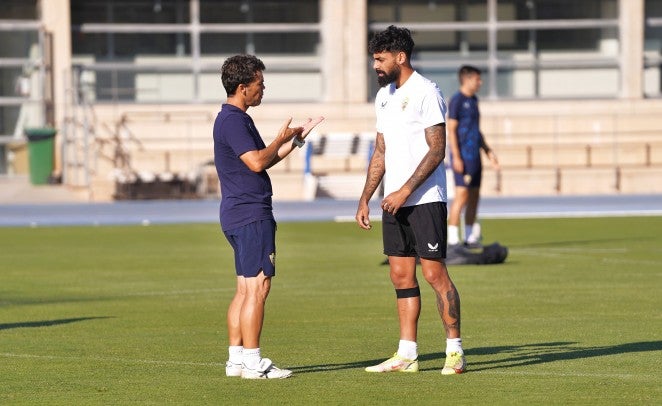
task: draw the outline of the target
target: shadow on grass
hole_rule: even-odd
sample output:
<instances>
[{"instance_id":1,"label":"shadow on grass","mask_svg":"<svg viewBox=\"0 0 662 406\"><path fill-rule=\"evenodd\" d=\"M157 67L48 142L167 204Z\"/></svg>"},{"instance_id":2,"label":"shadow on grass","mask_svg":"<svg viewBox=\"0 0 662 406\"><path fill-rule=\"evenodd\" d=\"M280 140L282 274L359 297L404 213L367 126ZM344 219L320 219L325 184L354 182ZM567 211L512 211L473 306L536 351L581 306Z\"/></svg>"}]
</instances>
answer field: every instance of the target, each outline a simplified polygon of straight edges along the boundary
<instances>
[{"instance_id":1,"label":"shadow on grass","mask_svg":"<svg viewBox=\"0 0 662 406\"><path fill-rule=\"evenodd\" d=\"M113 318L111 317L106 316L102 317L86 317L74 318L51 320L24 322L12 323L0 324L0 331L5 330L19 328L34 328L55 326L59 325L91 320Z\"/></svg>"},{"instance_id":2,"label":"shadow on grass","mask_svg":"<svg viewBox=\"0 0 662 406\"><path fill-rule=\"evenodd\" d=\"M644 238L653 238L653 236L635 236L637 237L625 238L606 238L584 239L553 241L534 243L529 242L516 244L509 244L508 248L526 248L549 247L559 247L568 246L575 247L583 245L591 245L597 243L616 243L630 241L638 241Z\"/></svg>"},{"instance_id":3,"label":"shadow on grass","mask_svg":"<svg viewBox=\"0 0 662 406\"><path fill-rule=\"evenodd\" d=\"M662 351L662 341L650 341L621 344L611 346L589 347L578 347L576 342L555 342L519 345L475 348L465 350L468 360L468 372L508 368L570 360L631 353L658 351ZM359 368L362 369L368 366L375 365L385 360L385 358L334 364L325 364L295 367L288 368L298 373L304 373L321 372ZM445 353L441 352L420 354L418 359L422 362L440 359L445 357ZM482 356L500 356L499 359L492 359L484 361L479 361ZM422 368L421 371L438 370L438 368Z\"/></svg>"},{"instance_id":4,"label":"shadow on grass","mask_svg":"<svg viewBox=\"0 0 662 406\"><path fill-rule=\"evenodd\" d=\"M548 363L553 362L631 353L636 353L656 351L662 351L662 341L646 341L607 346L579 347L573 342L557 342L512 346L489 347L479 348L467 351L467 356L476 355L496 355L507 354L507 356L500 359L470 362L469 366L472 371L476 371L507 368Z\"/></svg>"}]
</instances>

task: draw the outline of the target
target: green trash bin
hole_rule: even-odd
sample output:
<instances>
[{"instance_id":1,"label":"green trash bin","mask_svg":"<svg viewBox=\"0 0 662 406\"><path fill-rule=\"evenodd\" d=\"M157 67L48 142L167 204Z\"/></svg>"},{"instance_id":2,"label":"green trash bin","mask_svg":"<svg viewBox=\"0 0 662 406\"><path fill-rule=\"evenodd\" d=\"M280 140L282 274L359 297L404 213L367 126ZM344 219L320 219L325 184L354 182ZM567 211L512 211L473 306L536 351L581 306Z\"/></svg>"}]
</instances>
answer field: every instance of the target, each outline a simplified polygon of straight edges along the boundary
<instances>
[{"instance_id":1,"label":"green trash bin","mask_svg":"<svg viewBox=\"0 0 662 406\"><path fill-rule=\"evenodd\" d=\"M28 149L30 178L32 185L38 185L47 184L54 168L54 137L56 133L56 129L49 127L40 127L36 128L25 128L25 134L28 139Z\"/></svg>"}]
</instances>

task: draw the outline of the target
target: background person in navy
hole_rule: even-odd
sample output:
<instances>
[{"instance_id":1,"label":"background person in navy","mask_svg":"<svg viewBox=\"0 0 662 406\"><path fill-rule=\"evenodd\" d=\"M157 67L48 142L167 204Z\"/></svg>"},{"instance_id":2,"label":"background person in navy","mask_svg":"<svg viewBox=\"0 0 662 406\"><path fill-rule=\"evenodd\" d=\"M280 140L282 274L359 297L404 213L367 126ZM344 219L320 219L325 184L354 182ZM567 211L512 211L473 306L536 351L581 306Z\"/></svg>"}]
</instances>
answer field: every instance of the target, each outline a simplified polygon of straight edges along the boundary
<instances>
[{"instance_id":1,"label":"background person in navy","mask_svg":"<svg viewBox=\"0 0 662 406\"><path fill-rule=\"evenodd\" d=\"M482 237L481 233L480 224L476 222L482 176L482 167L480 151L484 150L495 169L499 171L499 164L496 155L488 146L483 135L480 130L479 114L477 93L482 85L480 69L466 64L460 68L458 72L460 87L459 91L451 98L448 109L447 132L448 141L450 148L451 166L454 174L455 188L454 197L449 211L448 230L448 245L455 245L460 243L459 227L462 210L465 210L465 231L464 236L466 244L470 246L479 244Z\"/></svg>"},{"instance_id":2,"label":"background person in navy","mask_svg":"<svg viewBox=\"0 0 662 406\"><path fill-rule=\"evenodd\" d=\"M263 323L265 302L271 288L271 279L275 274L275 239L276 225L272 210L272 185L266 170L280 161L298 146L302 146L306 136L323 118L310 120L302 126L290 128L291 118L287 119L272 142L266 147L252 119L246 112L249 107L259 106L265 89L263 73L265 67L262 61L251 55L237 55L227 59L221 68L222 83L227 93L227 101L222 107L215 121L213 130L215 167L221 184L220 222L223 231L234 251L237 280L236 292L229 306L227 317L229 344L229 359L226 365L226 375L252 379L286 378L292 375L291 371L278 368L267 358L261 358L259 341Z\"/></svg>"}]
</instances>

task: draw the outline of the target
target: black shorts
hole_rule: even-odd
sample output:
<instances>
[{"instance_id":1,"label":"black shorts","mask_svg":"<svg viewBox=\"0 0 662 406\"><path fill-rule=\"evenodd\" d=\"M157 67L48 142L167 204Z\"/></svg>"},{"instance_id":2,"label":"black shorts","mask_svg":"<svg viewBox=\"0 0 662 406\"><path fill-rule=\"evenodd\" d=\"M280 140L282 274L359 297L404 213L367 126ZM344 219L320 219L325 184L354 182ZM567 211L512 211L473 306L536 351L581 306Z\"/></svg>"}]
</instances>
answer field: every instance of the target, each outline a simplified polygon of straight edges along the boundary
<instances>
[{"instance_id":1,"label":"black shorts","mask_svg":"<svg viewBox=\"0 0 662 406\"><path fill-rule=\"evenodd\" d=\"M390 256L410 257L417 256L424 258L446 258L447 238L447 206L445 202L435 202L414 206L408 206L400 208L395 216L384 211L382 216L383 226L383 236L384 254Z\"/></svg>"}]
</instances>

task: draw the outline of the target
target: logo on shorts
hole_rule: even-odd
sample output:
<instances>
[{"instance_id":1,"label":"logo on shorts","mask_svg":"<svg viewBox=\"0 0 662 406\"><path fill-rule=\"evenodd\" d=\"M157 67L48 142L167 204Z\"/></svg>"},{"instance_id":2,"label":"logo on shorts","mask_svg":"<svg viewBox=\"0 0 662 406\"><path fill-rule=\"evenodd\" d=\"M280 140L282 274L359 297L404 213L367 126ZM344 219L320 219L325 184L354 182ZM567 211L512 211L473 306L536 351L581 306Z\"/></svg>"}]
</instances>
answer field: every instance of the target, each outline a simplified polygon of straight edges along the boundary
<instances>
[{"instance_id":1,"label":"logo on shorts","mask_svg":"<svg viewBox=\"0 0 662 406\"><path fill-rule=\"evenodd\" d=\"M432 243L429 243L427 244L430 252L434 252L438 251L439 243L437 243L433 245Z\"/></svg>"},{"instance_id":2,"label":"logo on shorts","mask_svg":"<svg viewBox=\"0 0 662 406\"><path fill-rule=\"evenodd\" d=\"M472 180L472 176L469 174L465 174L463 177L464 183L468 185Z\"/></svg>"},{"instance_id":3,"label":"logo on shorts","mask_svg":"<svg viewBox=\"0 0 662 406\"><path fill-rule=\"evenodd\" d=\"M274 252L269 255L270 262L271 262L274 267L275 265L275 252Z\"/></svg>"}]
</instances>

